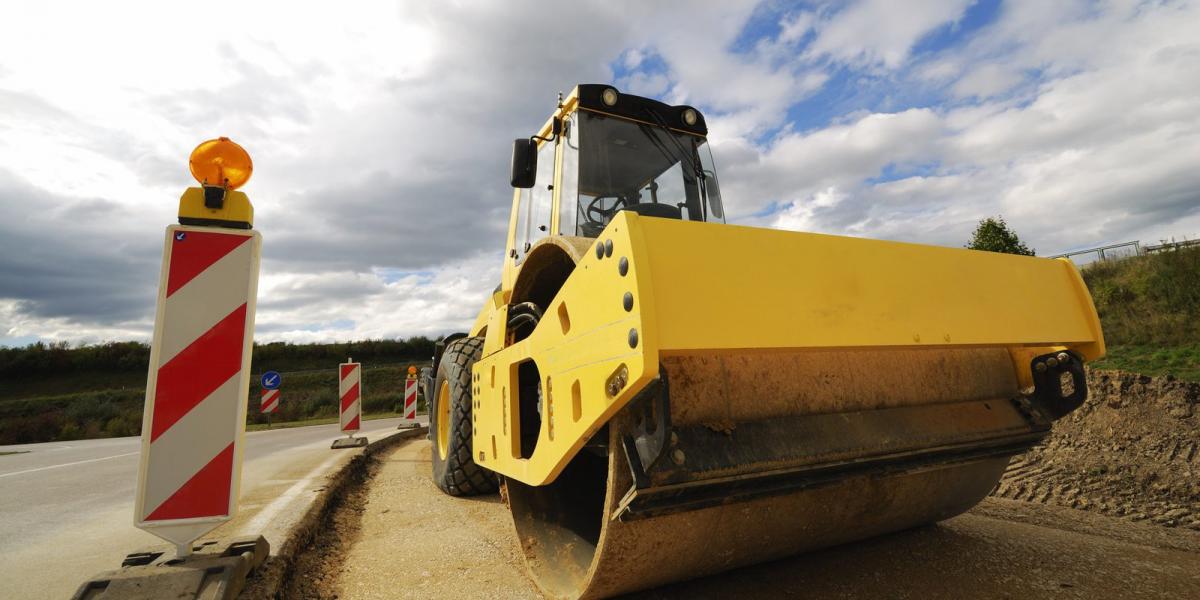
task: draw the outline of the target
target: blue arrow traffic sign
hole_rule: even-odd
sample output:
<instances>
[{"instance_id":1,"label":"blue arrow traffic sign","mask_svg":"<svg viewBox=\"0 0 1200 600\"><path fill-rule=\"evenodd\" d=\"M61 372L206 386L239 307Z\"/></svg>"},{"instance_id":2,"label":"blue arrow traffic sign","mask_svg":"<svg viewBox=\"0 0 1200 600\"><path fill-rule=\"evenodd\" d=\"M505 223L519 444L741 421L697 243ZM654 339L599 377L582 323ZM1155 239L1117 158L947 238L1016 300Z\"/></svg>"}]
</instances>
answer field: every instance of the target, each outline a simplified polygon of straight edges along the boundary
<instances>
[{"instance_id":1,"label":"blue arrow traffic sign","mask_svg":"<svg viewBox=\"0 0 1200 600\"><path fill-rule=\"evenodd\" d=\"M278 389L280 387L281 377L279 373L274 371L266 371L261 378L261 387L268 390Z\"/></svg>"}]
</instances>

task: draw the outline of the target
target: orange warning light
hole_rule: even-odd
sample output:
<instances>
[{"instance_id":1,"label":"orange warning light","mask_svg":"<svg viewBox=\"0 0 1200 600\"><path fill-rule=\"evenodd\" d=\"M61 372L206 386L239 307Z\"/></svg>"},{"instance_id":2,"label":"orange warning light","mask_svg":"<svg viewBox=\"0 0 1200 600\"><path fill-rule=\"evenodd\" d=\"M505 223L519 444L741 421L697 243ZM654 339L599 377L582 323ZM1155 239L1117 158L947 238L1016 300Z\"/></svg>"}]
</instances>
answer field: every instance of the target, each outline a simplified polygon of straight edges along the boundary
<instances>
[{"instance_id":1,"label":"orange warning light","mask_svg":"<svg viewBox=\"0 0 1200 600\"><path fill-rule=\"evenodd\" d=\"M193 177L203 185L222 186L228 189L237 189L246 183L252 174L253 166L249 154L239 145L226 137L201 142L192 152L189 159L189 168Z\"/></svg>"},{"instance_id":2,"label":"orange warning light","mask_svg":"<svg viewBox=\"0 0 1200 600\"><path fill-rule=\"evenodd\" d=\"M408 369L408 374L411 375L415 375L417 374L417 370L415 366L409 366Z\"/></svg>"}]
</instances>

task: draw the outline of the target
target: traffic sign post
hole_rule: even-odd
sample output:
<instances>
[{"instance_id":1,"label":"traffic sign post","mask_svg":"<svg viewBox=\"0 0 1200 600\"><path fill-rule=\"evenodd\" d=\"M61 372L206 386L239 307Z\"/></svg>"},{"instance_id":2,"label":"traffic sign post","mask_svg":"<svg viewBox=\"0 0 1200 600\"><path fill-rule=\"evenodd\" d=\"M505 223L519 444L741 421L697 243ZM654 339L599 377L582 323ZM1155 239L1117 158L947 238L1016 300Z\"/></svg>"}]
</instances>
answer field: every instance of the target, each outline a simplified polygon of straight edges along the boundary
<instances>
[{"instance_id":1,"label":"traffic sign post","mask_svg":"<svg viewBox=\"0 0 1200 600\"><path fill-rule=\"evenodd\" d=\"M274 371L267 371L260 377L260 385L262 389L260 404L260 412L266 416L268 429L271 427L271 416L277 409L279 405L281 393L279 389L281 384L281 378L280 374Z\"/></svg>"},{"instance_id":2,"label":"traffic sign post","mask_svg":"<svg viewBox=\"0 0 1200 600\"><path fill-rule=\"evenodd\" d=\"M332 449L348 448L365 446L368 442L366 437L355 437L354 433L360 430L361 424L361 401L362 395L361 372L361 364L353 362L349 357L346 363L339 364L339 421L341 431L347 434L347 438L335 440L331 446Z\"/></svg>"},{"instance_id":3,"label":"traffic sign post","mask_svg":"<svg viewBox=\"0 0 1200 600\"><path fill-rule=\"evenodd\" d=\"M403 418L399 428L415 428L419 426L416 420L416 405L417 387L418 379L416 366L409 366L408 369L404 387Z\"/></svg>"},{"instance_id":4,"label":"traffic sign post","mask_svg":"<svg viewBox=\"0 0 1200 600\"><path fill-rule=\"evenodd\" d=\"M251 166L244 149L223 137L200 145L191 156L192 173L204 186L186 190L180 201L179 224L167 227L143 417L141 452L134 518L136 526L175 544L179 558L189 556L193 541L236 515L251 357L261 243L260 234L251 230L252 210L246 195L234 190L249 178Z\"/></svg>"}]
</instances>

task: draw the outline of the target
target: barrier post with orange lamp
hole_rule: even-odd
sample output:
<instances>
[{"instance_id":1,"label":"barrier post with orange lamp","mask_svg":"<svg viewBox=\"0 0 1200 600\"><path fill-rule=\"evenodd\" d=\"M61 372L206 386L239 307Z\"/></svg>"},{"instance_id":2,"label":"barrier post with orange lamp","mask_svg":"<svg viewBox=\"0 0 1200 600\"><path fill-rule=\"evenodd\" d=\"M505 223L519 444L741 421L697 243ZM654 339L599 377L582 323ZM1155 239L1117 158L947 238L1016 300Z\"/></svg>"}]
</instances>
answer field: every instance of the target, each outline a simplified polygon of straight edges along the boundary
<instances>
[{"instance_id":1,"label":"barrier post with orange lamp","mask_svg":"<svg viewBox=\"0 0 1200 600\"><path fill-rule=\"evenodd\" d=\"M417 428L419 425L416 420L416 401L418 385L418 376L416 366L409 366L404 386L402 421L398 428L403 429Z\"/></svg>"},{"instance_id":2,"label":"barrier post with orange lamp","mask_svg":"<svg viewBox=\"0 0 1200 600\"><path fill-rule=\"evenodd\" d=\"M103 573L82 584L75 598L112 597L233 598L240 592L246 576L266 559L270 546L262 535L193 545L195 541L235 516L238 502L262 236L253 229L253 208L245 194L236 190L248 181L254 167L244 148L224 137L201 143L190 155L189 168L200 186L186 189L179 201L178 224L167 226L143 416L141 451L134 507L134 525L175 545L174 558L166 550L151 548L127 555L120 570Z\"/></svg>"},{"instance_id":3,"label":"barrier post with orange lamp","mask_svg":"<svg viewBox=\"0 0 1200 600\"><path fill-rule=\"evenodd\" d=\"M189 170L201 186L186 189L179 202L179 224L167 226L145 402L135 514L136 526L175 544L180 557L189 555L193 541L235 516L237 506L262 236L252 229L253 207L245 194L236 190L249 180L253 166L245 149L225 137L204 142L191 153Z\"/></svg>"}]
</instances>

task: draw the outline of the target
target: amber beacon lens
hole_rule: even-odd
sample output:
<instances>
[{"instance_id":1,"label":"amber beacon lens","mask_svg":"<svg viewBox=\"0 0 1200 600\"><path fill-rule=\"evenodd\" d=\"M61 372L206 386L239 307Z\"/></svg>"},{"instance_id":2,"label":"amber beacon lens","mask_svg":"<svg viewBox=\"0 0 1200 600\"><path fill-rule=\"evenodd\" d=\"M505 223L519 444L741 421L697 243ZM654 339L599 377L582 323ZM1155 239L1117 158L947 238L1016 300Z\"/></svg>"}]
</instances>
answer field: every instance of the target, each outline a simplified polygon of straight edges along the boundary
<instances>
[{"instance_id":1,"label":"amber beacon lens","mask_svg":"<svg viewBox=\"0 0 1200 600\"><path fill-rule=\"evenodd\" d=\"M247 183L252 173L253 167L250 155L239 145L225 136L199 144L193 151L189 159L190 172L197 181L205 185L219 185L231 189L236 189Z\"/></svg>"}]
</instances>

